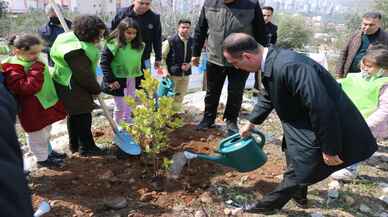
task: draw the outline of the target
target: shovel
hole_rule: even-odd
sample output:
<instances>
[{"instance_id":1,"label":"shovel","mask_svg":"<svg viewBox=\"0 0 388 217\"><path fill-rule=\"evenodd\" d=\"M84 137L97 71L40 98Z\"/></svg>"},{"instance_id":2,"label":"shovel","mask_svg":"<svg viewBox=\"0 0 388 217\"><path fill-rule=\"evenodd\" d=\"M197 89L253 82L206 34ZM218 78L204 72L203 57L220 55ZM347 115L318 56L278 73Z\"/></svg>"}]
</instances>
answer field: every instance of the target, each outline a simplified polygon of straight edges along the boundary
<instances>
[{"instance_id":1,"label":"shovel","mask_svg":"<svg viewBox=\"0 0 388 217\"><path fill-rule=\"evenodd\" d=\"M111 116L104 101L101 96L101 95L97 96L97 97L102 109L103 109L104 114L108 120L110 125L112 128L115 134L114 142L121 150L128 154L133 155L140 155L141 151L141 149L139 145L135 143L133 139L128 133L124 131L120 131L117 125ZM70 31L64 18L62 13L55 3L55 2L56 1L52 0L49 2L52 4L53 8L59 19L62 26L65 31L66 32Z\"/></svg>"},{"instance_id":2,"label":"shovel","mask_svg":"<svg viewBox=\"0 0 388 217\"><path fill-rule=\"evenodd\" d=\"M112 118L102 97L100 95L97 97L104 114L108 120L109 123L115 134L114 142L121 150L128 154L133 155L140 155L141 153L141 149L140 147L126 131L119 130L119 129L116 123Z\"/></svg>"}]
</instances>

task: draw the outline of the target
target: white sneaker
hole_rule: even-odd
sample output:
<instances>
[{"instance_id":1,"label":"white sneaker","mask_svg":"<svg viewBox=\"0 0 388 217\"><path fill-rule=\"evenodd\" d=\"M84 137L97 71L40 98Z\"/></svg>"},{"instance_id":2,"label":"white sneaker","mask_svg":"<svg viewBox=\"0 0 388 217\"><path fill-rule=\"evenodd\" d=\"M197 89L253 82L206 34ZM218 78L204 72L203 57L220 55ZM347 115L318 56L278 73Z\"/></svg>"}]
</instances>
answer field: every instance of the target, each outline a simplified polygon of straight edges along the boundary
<instances>
[{"instance_id":1,"label":"white sneaker","mask_svg":"<svg viewBox=\"0 0 388 217\"><path fill-rule=\"evenodd\" d=\"M357 171L355 170L350 170L346 168L343 169L338 171L337 171L331 174L331 178L332 178L339 181L350 181L357 177Z\"/></svg>"}]
</instances>

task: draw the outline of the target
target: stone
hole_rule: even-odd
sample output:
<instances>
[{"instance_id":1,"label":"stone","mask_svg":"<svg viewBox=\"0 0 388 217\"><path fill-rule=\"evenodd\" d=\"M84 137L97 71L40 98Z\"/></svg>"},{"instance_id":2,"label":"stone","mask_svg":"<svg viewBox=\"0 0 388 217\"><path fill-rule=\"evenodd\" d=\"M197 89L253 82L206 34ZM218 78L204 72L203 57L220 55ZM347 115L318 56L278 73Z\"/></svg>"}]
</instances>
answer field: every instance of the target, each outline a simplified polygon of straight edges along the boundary
<instances>
[{"instance_id":1,"label":"stone","mask_svg":"<svg viewBox=\"0 0 388 217\"><path fill-rule=\"evenodd\" d=\"M122 197L118 197L116 198L112 198L105 200L104 205L109 208L117 210L125 208L128 206L128 202L127 202L126 198Z\"/></svg>"},{"instance_id":2,"label":"stone","mask_svg":"<svg viewBox=\"0 0 388 217\"><path fill-rule=\"evenodd\" d=\"M325 217L320 213L313 213L312 212L311 217Z\"/></svg>"},{"instance_id":3,"label":"stone","mask_svg":"<svg viewBox=\"0 0 388 217\"><path fill-rule=\"evenodd\" d=\"M383 213L380 214L379 217L388 217L388 213L383 212Z\"/></svg>"},{"instance_id":4,"label":"stone","mask_svg":"<svg viewBox=\"0 0 388 217\"><path fill-rule=\"evenodd\" d=\"M213 199L211 197L209 192L207 192L203 193L200 197L200 201L203 203L204 203L208 204L213 202Z\"/></svg>"},{"instance_id":5,"label":"stone","mask_svg":"<svg viewBox=\"0 0 388 217\"><path fill-rule=\"evenodd\" d=\"M355 201L355 199L350 196L345 196L344 199L345 203L350 206L354 205Z\"/></svg>"},{"instance_id":6,"label":"stone","mask_svg":"<svg viewBox=\"0 0 388 217\"><path fill-rule=\"evenodd\" d=\"M152 192L150 193L146 193L142 195L141 194L140 201L143 202L147 202L153 199L153 193Z\"/></svg>"},{"instance_id":7,"label":"stone","mask_svg":"<svg viewBox=\"0 0 388 217\"><path fill-rule=\"evenodd\" d=\"M383 201L384 202L386 202L384 203L388 205L388 195L383 195L385 196L381 196L379 199Z\"/></svg>"},{"instance_id":8,"label":"stone","mask_svg":"<svg viewBox=\"0 0 388 217\"><path fill-rule=\"evenodd\" d=\"M133 178L132 178L129 180L129 184L133 184L137 181Z\"/></svg>"},{"instance_id":9,"label":"stone","mask_svg":"<svg viewBox=\"0 0 388 217\"><path fill-rule=\"evenodd\" d=\"M112 171L111 170L107 170L106 172L102 174L99 178L102 180L107 180L111 179L114 175Z\"/></svg>"},{"instance_id":10,"label":"stone","mask_svg":"<svg viewBox=\"0 0 388 217\"><path fill-rule=\"evenodd\" d=\"M206 212L202 209L203 210L200 210L196 211L196 212L194 216L197 217L207 217L208 216Z\"/></svg>"},{"instance_id":11,"label":"stone","mask_svg":"<svg viewBox=\"0 0 388 217\"><path fill-rule=\"evenodd\" d=\"M388 163L382 163L378 165L377 164L377 168L379 168L379 169L387 171L388 169Z\"/></svg>"},{"instance_id":12,"label":"stone","mask_svg":"<svg viewBox=\"0 0 388 217\"><path fill-rule=\"evenodd\" d=\"M229 172L224 175L228 178L230 178L236 176L231 172Z\"/></svg>"},{"instance_id":13,"label":"stone","mask_svg":"<svg viewBox=\"0 0 388 217\"><path fill-rule=\"evenodd\" d=\"M337 199L339 195L339 190L341 186L339 182L335 180L329 183L328 196L329 199Z\"/></svg>"},{"instance_id":14,"label":"stone","mask_svg":"<svg viewBox=\"0 0 388 217\"><path fill-rule=\"evenodd\" d=\"M361 204L359 210L364 213L370 213L371 212L371 208L370 208L366 205L365 204Z\"/></svg>"},{"instance_id":15,"label":"stone","mask_svg":"<svg viewBox=\"0 0 388 217\"><path fill-rule=\"evenodd\" d=\"M231 210L231 214L229 215L234 216L238 216L243 214L243 209L241 208L236 208Z\"/></svg>"},{"instance_id":16,"label":"stone","mask_svg":"<svg viewBox=\"0 0 388 217\"><path fill-rule=\"evenodd\" d=\"M384 194L388 194L388 184L386 183L380 183L379 186L382 190L382 191Z\"/></svg>"},{"instance_id":17,"label":"stone","mask_svg":"<svg viewBox=\"0 0 388 217\"><path fill-rule=\"evenodd\" d=\"M176 212L180 212L184 210L185 208L185 206L181 205L177 205L173 207L173 211Z\"/></svg>"}]
</instances>

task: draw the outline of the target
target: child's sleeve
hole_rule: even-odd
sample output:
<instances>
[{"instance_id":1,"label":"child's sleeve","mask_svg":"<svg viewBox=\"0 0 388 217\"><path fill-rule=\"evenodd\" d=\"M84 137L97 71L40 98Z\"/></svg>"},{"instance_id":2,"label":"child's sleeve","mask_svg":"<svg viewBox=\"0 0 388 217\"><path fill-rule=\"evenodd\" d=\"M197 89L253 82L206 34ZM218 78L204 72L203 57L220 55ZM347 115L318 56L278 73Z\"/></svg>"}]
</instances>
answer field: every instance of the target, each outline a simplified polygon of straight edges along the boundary
<instances>
[{"instance_id":1,"label":"child's sleeve","mask_svg":"<svg viewBox=\"0 0 388 217\"><path fill-rule=\"evenodd\" d=\"M118 80L114 75L112 71L111 64L113 60L114 57L111 51L106 47L105 47L101 55L100 66L103 72L104 82L109 83L113 83L113 82Z\"/></svg>"},{"instance_id":2,"label":"child's sleeve","mask_svg":"<svg viewBox=\"0 0 388 217\"><path fill-rule=\"evenodd\" d=\"M72 51L65 55L65 60L68 64L72 71L72 80L74 80L80 87L84 89L90 94L94 95L98 95L101 91L100 86L96 78L96 72L91 70L91 66L92 64L90 60L86 54L84 50L80 49Z\"/></svg>"},{"instance_id":3,"label":"child's sleeve","mask_svg":"<svg viewBox=\"0 0 388 217\"><path fill-rule=\"evenodd\" d=\"M388 125L388 85L386 85L382 87L380 92L378 109L371 115L367 118L367 123L371 130L373 134L376 138L384 138L388 136L388 131L387 133Z\"/></svg>"},{"instance_id":4,"label":"child's sleeve","mask_svg":"<svg viewBox=\"0 0 388 217\"><path fill-rule=\"evenodd\" d=\"M40 91L42 87L44 79L44 74L45 65L39 62L35 62L31 67L29 71L26 74L22 65L14 65L16 64L11 65L4 70L5 76L5 81L6 85L10 91L17 95L33 95Z\"/></svg>"}]
</instances>

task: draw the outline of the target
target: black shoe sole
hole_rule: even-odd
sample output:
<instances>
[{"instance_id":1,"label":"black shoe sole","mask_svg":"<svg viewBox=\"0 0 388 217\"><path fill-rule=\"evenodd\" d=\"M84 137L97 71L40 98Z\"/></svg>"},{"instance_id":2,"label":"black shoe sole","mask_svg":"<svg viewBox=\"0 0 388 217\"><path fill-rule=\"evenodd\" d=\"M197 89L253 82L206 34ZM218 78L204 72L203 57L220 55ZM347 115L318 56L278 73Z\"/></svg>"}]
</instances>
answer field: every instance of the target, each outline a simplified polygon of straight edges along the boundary
<instances>
[{"instance_id":1,"label":"black shoe sole","mask_svg":"<svg viewBox=\"0 0 388 217\"><path fill-rule=\"evenodd\" d=\"M294 202L297 207L303 209L307 209L308 207L308 200L304 200L302 201L293 199Z\"/></svg>"},{"instance_id":2,"label":"black shoe sole","mask_svg":"<svg viewBox=\"0 0 388 217\"><path fill-rule=\"evenodd\" d=\"M196 129L198 131L203 131L213 128L215 128L217 126L214 124L210 125L206 126L208 127L201 127L197 126Z\"/></svg>"},{"instance_id":3,"label":"black shoe sole","mask_svg":"<svg viewBox=\"0 0 388 217\"><path fill-rule=\"evenodd\" d=\"M261 209L253 208L249 210L244 211L247 213L261 214L268 215L273 215L279 212L279 210L277 209L273 210Z\"/></svg>"}]
</instances>

